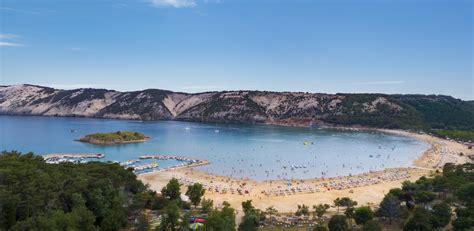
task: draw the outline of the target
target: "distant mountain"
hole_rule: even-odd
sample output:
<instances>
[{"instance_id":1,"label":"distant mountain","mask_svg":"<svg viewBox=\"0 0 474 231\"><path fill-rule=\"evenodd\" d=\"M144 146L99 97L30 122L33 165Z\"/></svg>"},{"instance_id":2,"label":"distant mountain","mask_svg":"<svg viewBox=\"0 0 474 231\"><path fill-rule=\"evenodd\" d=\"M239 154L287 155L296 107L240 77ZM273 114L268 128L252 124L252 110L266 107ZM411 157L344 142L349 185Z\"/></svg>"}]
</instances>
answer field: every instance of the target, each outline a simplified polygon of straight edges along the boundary
<instances>
[{"instance_id":1,"label":"distant mountain","mask_svg":"<svg viewBox=\"0 0 474 231\"><path fill-rule=\"evenodd\" d=\"M293 92L241 91L208 92L192 94L153 89L129 92L121 92L103 89L85 89L63 90L31 85L0 86L0 114L58 116L71 116L120 119L153 120L178 120L204 122L247 123L262 123L306 126L310 124L354 125L387 128L417 128L424 129L429 128L452 129L474 129L474 105L472 101L463 101L449 96L435 95L397 95L375 94L328 94Z\"/></svg>"}]
</instances>

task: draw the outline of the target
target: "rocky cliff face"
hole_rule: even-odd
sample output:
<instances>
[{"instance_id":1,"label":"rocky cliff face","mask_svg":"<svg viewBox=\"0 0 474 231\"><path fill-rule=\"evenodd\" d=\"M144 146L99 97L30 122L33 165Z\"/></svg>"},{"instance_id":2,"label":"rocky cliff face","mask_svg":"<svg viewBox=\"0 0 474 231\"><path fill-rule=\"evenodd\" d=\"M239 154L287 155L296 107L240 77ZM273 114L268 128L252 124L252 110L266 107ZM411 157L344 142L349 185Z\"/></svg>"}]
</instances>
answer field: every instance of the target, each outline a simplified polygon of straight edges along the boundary
<instances>
[{"instance_id":1,"label":"rocky cliff face","mask_svg":"<svg viewBox=\"0 0 474 231\"><path fill-rule=\"evenodd\" d=\"M469 123L474 117L474 111L472 103L455 99L448 96L404 95L365 94L322 94L283 92L239 91L211 92L192 94L172 92L164 90L150 89L132 92L123 92L101 89L88 89L60 90L46 87L29 85L0 86L0 114L58 116L73 116L105 118L149 120L184 120L188 121L262 123L302 125L325 123L348 125L364 125L380 127L412 127L416 125L425 126L435 122L445 125L450 122L426 114L432 110L437 111L439 107L449 111L456 111L458 115L458 124Z\"/></svg>"}]
</instances>

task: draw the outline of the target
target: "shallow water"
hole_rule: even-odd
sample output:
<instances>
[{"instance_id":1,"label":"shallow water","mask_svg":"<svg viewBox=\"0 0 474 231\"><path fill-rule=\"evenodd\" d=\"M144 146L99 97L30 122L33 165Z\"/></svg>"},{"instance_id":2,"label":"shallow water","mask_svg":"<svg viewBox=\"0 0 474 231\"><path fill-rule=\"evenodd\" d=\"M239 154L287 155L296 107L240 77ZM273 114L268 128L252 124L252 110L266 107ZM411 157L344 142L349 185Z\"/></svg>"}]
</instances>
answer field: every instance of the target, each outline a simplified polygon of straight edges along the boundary
<instances>
[{"instance_id":1,"label":"shallow water","mask_svg":"<svg viewBox=\"0 0 474 231\"><path fill-rule=\"evenodd\" d=\"M123 161L134 159L143 154L163 154L188 156L208 160L211 164L197 168L211 173L235 177L246 177L258 180L327 177L355 174L391 167L408 167L429 145L411 138L372 132L339 131L330 129L319 129L258 125L210 124L170 121L145 122L135 121L77 118L66 118L15 116L0 116L0 150L17 150L23 152L32 151L37 154L72 152L102 153L107 156L103 160ZM153 138L147 142L113 146L99 146L73 141L84 135L97 132L113 132L119 130L137 131ZM174 161L163 161L158 163L163 167L176 164Z\"/></svg>"}]
</instances>

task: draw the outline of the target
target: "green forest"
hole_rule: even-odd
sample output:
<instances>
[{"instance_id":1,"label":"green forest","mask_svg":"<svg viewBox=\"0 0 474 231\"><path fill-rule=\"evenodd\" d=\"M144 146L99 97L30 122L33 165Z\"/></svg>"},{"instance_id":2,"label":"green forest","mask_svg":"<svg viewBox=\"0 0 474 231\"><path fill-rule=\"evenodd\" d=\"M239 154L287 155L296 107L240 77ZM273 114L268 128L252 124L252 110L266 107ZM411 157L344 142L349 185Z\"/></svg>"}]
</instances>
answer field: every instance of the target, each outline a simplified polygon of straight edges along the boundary
<instances>
[{"instance_id":1,"label":"green forest","mask_svg":"<svg viewBox=\"0 0 474 231\"><path fill-rule=\"evenodd\" d=\"M186 192L181 192L182 187L176 179L172 179L158 194L139 181L130 169L125 169L117 164L93 162L82 164L63 163L59 164L46 164L42 158L31 153L23 154L13 151L0 154L0 230L155 230L164 231L189 230L192 226L191 221L197 217L205 217L194 228L199 230L224 231L281 230L274 218L280 213L271 206L264 210L256 209L250 200L242 203L243 215L240 224L236 223L236 210L225 202L217 209L212 200L204 199L205 190L201 184L197 183L188 186ZM431 177L423 177L415 182L404 181L401 188L391 189L379 205L374 207L360 206L348 197L337 198L332 205L325 204L311 205L295 205L295 216L300 218L296 222L302 221L313 230L326 230L335 231L358 230L377 231L388 227L392 230L422 231L450 229L455 230L472 230L474 226L474 164L466 164L460 165L446 164L441 172ZM155 224L149 218L153 213L161 218L160 222ZM181 200L181 193L186 194L190 200L186 202ZM334 207L337 212L330 215L328 209Z\"/></svg>"},{"instance_id":2,"label":"green forest","mask_svg":"<svg viewBox=\"0 0 474 231\"><path fill-rule=\"evenodd\" d=\"M153 198L154 192L148 190L142 182L137 180L135 175L117 164L94 162L83 164L64 163L60 164L46 164L41 157L31 153L23 154L16 152L3 152L0 156L0 230L116 230L125 227L129 224L129 218L136 216L145 208L151 208L146 198Z\"/></svg>"},{"instance_id":3,"label":"green forest","mask_svg":"<svg viewBox=\"0 0 474 231\"><path fill-rule=\"evenodd\" d=\"M321 120L326 122L341 125L359 125L371 127L395 129L405 129L417 131L423 131L441 137L455 139L461 141L474 141L474 104L469 101L464 101L448 96L424 95L394 95L372 94L342 94L346 98L342 101L343 109L341 113L327 116ZM378 105L376 111L372 112L368 112L364 110L364 104L374 100L379 96L384 96L390 100L403 108L403 110L397 111L391 109L385 105Z\"/></svg>"}]
</instances>

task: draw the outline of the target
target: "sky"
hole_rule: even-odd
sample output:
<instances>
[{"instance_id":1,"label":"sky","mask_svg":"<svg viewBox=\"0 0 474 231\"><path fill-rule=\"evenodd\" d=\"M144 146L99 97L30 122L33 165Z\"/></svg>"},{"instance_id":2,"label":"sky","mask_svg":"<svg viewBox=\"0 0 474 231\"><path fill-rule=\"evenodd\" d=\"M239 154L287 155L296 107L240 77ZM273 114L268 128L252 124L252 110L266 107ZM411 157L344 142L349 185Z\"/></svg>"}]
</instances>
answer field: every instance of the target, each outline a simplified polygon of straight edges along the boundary
<instances>
[{"instance_id":1,"label":"sky","mask_svg":"<svg viewBox=\"0 0 474 231\"><path fill-rule=\"evenodd\" d=\"M465 0L93 0L0 0L0 84L5 85L28 83L67 89L87 87L112 89L127 91L154 88L186 92L196 92L226 90L258 90L336 93L443 94L474 101L473 60L473 1Z\"/></svg>"}]
</instances>

